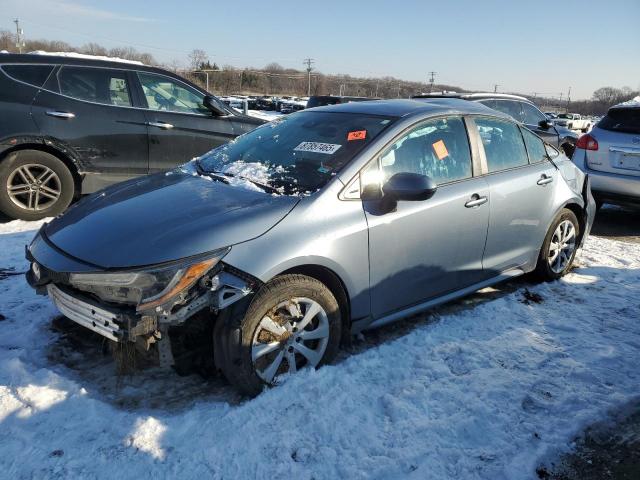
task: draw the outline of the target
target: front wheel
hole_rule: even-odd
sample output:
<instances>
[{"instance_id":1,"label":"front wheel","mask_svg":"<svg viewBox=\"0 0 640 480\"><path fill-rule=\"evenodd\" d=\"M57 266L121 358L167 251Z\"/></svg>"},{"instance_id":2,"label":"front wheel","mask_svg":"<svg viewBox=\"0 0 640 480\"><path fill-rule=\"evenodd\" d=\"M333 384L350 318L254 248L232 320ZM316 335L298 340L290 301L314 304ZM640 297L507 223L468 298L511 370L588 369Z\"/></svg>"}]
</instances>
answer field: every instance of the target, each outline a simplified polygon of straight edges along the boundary
<instances>
[{"instance_id":1,"label":"front wheel","mask_svg":"<svg viewBox=\"0 0 640 480\"><path fill-rule=\"evenodd\" d=\"M302 275L293 274L277 277L266 285L256 294L240 322L240 344L237 349L231 348L225 354L220 367L229 381L246 394L257 395L266 386L277 385L288 376L306 368L316 368L333 360L339 348L342 326L340 309L335 297L325 285L316 279ZM215 334L233 336L233 332L217 328Z\"/></svg>"},{"instance_id":2,"label":"front wheel","mask_svg":"<svg viewBox=\"0 0 640 480\"><path fill-rule=\"evenodd\" d=\"M546 236L542 247L540 251L537 265L536 272L542 280L549 281L558 279L567 273L570 269L575 258L577 251L580 228L578 221L574 213L568 209L563 209L554 220Z\"/></svg>"}]
</instances>

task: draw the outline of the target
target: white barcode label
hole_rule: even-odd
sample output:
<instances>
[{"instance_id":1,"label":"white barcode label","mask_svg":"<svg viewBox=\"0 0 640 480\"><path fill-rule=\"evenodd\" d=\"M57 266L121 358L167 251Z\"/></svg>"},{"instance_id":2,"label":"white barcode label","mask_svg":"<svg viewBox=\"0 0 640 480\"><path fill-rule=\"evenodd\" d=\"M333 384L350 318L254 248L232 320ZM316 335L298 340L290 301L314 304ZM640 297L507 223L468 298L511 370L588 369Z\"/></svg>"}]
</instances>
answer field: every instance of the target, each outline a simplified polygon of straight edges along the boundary
<instances>
[{"instance_id":1,"label":"white barcode label","mask_svg":"<svg viewBox=\"0 0 640 480\"><path fill-rule=\"evenodd\" d=\"M298 146L294 148L294 151L299 151L319 153L328 154L333 154L342 146L338 144L334 144L315 142L306 142L301 142Z\"/></svg>"}]
</instances>

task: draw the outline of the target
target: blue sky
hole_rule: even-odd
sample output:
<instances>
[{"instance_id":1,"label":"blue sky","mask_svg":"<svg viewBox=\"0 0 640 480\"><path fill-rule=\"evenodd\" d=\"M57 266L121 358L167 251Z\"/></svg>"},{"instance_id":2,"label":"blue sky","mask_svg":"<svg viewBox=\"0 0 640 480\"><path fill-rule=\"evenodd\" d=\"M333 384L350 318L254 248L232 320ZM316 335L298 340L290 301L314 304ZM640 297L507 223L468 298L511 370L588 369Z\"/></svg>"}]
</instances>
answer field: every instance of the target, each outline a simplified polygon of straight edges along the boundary
<instances>
[{"instance_id":1,"label":"blue sky","mask_svg":"<svg viewBox=\"0 0 640 480\"><path fill-rule=\"evenodd\" d=\"M218 64L260 67L273 61L288 67L302 68L302 60L307 57L315 58L317 69L325 73L344 73L361 76L393 76L409 80L425 80L429 71L437 71L436 81L481 90L492 90L495 83L500 84L499 90L556 95L571 88L573 99L588 98L597 87L606 86L640 88L640 0L610 0L599 2L565 0L509 1L497 0L423 1L383 0L305 2L300 0L262 1L237 0L224 2L211 0L176 1L94 0L0 0L0 29L14 29L13 19L19 16L27 37L64 40L76 46L93 40L108 47L129 45L151 53L162 63L180 59L186 66L186 56L193 48L202 48Z\"/></svg>"}]
</instances>

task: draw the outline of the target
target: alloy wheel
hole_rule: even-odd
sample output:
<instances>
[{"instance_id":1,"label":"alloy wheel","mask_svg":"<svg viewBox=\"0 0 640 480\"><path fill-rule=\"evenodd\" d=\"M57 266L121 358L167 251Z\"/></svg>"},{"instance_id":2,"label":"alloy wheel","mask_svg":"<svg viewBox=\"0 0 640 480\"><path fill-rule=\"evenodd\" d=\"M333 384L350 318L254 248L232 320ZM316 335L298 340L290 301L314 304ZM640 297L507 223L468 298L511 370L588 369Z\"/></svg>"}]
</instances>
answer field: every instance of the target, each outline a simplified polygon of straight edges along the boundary
<instances>
[{"instance_id":1,"label":"alloy wheel","mask_svg":"<svg viewBox=\"0 0 640 480\"><path fill-rule=\"evenodd\" d=\"M39 211L47 209L57 202L62 192L62 186L61 181L57 173L49 167L39 164L26 164L17 168L8 176L6 188L10 200L21 209L33 211Z\"/></svg>"},{"instance_id":2,"label":"alloy wheel","mask_svg":"<svg viewBox=\"0 0 640 480\"><path fill-rule=\"evenodd\" d=\"M261 320L254 334L252 344L252 359L256 374L266 383L273 384L277 382L279 375L296 373L300 368L317 367L325 353L329 339L330 331L327 313L319 303L311 299L303 297L297 297L279 304L268 312Z\"/></svg>"},{"instance_id":3,"label":"alloy wheel","mask_svg":"<svg viewBox=\"0 0 640 480\"><path fill-rule=\"evenodd\" d=\"M552 236L547 257L549 266L552 271L557 274L565 270L571 260L576 248L576 230L574 224L569 220L563 220L557 227Z\"/></svg>"}]
</instances>

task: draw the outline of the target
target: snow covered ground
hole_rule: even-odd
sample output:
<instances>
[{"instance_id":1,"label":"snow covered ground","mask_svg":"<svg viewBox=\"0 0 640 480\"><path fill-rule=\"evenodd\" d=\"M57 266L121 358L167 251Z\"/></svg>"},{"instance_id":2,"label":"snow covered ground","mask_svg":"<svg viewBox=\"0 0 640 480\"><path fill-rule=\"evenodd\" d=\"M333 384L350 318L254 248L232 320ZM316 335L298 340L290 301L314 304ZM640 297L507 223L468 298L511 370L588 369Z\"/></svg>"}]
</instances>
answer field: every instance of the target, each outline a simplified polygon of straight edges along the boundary
<instances>
[{"instance_id":1,"label":"snow covered ground","mask_svg":"<svg viewBox=\"0 0 640 480\"><path fill-rule=\"evenodd\" d=\"M279 112L275 111L257 110L249 110L248 113L251 116L269 121L273 120L279 117L283 115Z\"/></svg>"},{"instance_id":2,"label":"snow covered ground","mask_svg":"<svg viewBox=\"0 0 640 480\"><path fill-rule=\"evenodd\" d=\"M223 380L201 381L197 376L183 377L153 369L120 378L114 377L110 358L102 352L101 340L60 318L46 298L35 296L21 276L0 276L0 478L269 478L320 479L351 478L518 479L535 478L535 467L571 446L572 438L581 428L640 395L640 246L591 237L579 259L579 268L560 281L537 286L518 279L413 319L364 335L331 366L293 376L283 385L250 400L240 398ZM26 270L23 252L39 223L11 222L0 225L0 269Z\"/></svg>"}]
</instances>

